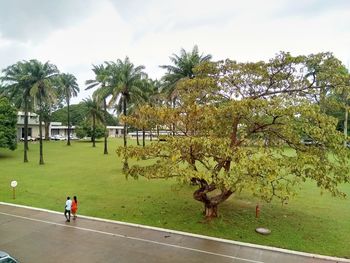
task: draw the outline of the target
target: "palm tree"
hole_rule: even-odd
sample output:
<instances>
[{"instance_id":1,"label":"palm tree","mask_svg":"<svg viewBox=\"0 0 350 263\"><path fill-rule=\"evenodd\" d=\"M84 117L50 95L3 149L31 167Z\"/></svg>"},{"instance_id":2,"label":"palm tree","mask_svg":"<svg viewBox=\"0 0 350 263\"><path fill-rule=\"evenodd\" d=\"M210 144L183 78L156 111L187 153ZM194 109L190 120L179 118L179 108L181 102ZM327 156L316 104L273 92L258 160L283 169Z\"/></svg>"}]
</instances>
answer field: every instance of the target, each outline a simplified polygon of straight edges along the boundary
<instances>
[{"instance_id":1,"label":"palm tree","mask_svg":"<svg viewBox=\"0 0 350 263\"><path fill-rule=\"evenodd\" d=\"M161 92L160 94L161 89L160 82L157 80L153 80L149 78L144 78L142 81L143 86L142 87L142 92L143 90L142 96L139 100L136 106L137 107L141 106L142 105L148 105L152 107L152 106L159 105L161 100ZM147 120L146 125L148 127L142 127L142 131L143 147L145 146L145 129L148 128L151 130L149 132L150 140L152 140L152 125ZM157 133L159 137L159 133L157 132Z\"/></svg>"},{"instance_id":2,"label":"palm tree","mask_svg":"<svg viewBox=\"0 0 350 263\"><path fill-rule=\"evenodd\" d=\"M91 138L93 145L93 147L96 147L95 143L96 139L96 125L98 121L103 122L104 118L104 115L102 111L101 112L100 104L96 99L86 98L88 99L84 99L83 101L87 109L88 118L90 118L92 122L92 134Z\"/></svg>"},{"instance_id":3,"label":"palm tree","mask_svg":"<svg viewBox=\"0 0 350 263\"><path fill-rule=\"evenodd\" d=\"M2 94L6 96L16 105L17 109L23 109L25 117L24 118L24 162L28 162L28 157L27 153L28 149L28 113L32 108L32 100L30 95L30 91L32 87L32 84L28 78L28 71L26 65L27 61L20 61L10 66L3 70L4 75L1 79L3 83Z\"/></svg>"},{"instance_id":4,"label":"palm tree","mask_svg":"<svg viewBox=\"0 0 350 263\"><path fill-rule=\"evenodd\" d=\"M146 77L146 75L143 71L145 66L139 66L135 67L133 63L132 64L127 56L124 61L118 59L116 63L112 62L108 62L108 67L110 71L111 75L111 97L110 104L117 104L121 103L123 111L123 115L127 116L128 103L134 99L142 96L142 79ZM127 125L128 124L124 123L124 133L123 131L124 146L126 149L127 145ZM127 160L124 160L123 170L128 170L128 164Z\"/></svg>"},{"instance_id":5,"label":"palm tree","mask_svg":"<svg viewBox=\"0 0 350 263\"><path fill-rule=\"evenodd\" d=\"M72 74L62 73L59 77L58 82L59 92L64 98L66 102L67 106L67 127L68 127L67 131L68 135L67 142L67 146L71 146L70 139L70 124L71 126L70 119L70 100L72 97L76 97L79 91L79 87L78 86L76 77Z\"/></svg>"},{"instance_id":6,"label":"palm tree","mask_svg":"<svg viewBox=\"0 0 350 263\"><path fill-rule=\"evenodd\" d=\"M92 70L95 74L95 79L87 80L86 82L87 88L84 90L92 89L90 88L98 87L98 89L94 92L93 96L97 101L102 102L103 102L104 118L105 133L104 138L104 154L108 154L108 150L107 137L108 137L107 130L107 101L106 103L107 97L111 95L111 90L109 85L110 75L108 69L105 65L101 64L102 65L93 65L93 69Z\"/></svg>"},{"instance_id":7,"label":"palm tree","mask_svg":"<svg viewBox=\"0 0 350 263\"><path fill-rule=\"evenodd\" d=\"M207 61L211 60L212 56L210 54L206 55L202 54L200 55L198 50L198 46L196 44L190 53L185 50L181 48L180 55L173 54L170 59L173 65L163 65L159 67L168 70L162 78L164 85L164 91L175 109L176 103L177 98L176 91L176 86L178 82L182 79L187 78L193 79L195 76L193 69L201 63ZM172 128L173 136L175 133L175 124L173 124Z\"/></svg>"},{"instance_id":8,"label":"palm tree","mask_svg":"<svg viewBox=\"0 0 350 263\"><path fill-rule=\"evenodd\" d=\"M202 54L199 54L198 47L199 46L195 45L190 53L185 50L181 48L180 55L173 54L170 59L173 65L163 65L159 67L168 70L165 74L162 79L164 83L164 89L168 96L172 102L174 107L176 102L176 85L178 81L184 78L194 78L195 76L193 69L198 65L203 62L211 60L212 56L210 54L206 55Z\"/></svg>"},{"instance_id":9,"label":"palm tree","mask_svg":"<svg viewBox=\"0 0 350 263\"><path fill-rule=\"evenodd\" d=\"M31 84L30 94L34 99L34 103L39 109L39 133L40 151L40 155L39 164L42 165L44 164L43 154L42 131L42 117L44 110L45 102L50 103L54 101L56 94L56 92L53 87L53 82L59 72L56 66L48 62L44 63L44 64L37 60L31 60L25 64L28 73L27 77Z\"/></svg>"}]
</instances>

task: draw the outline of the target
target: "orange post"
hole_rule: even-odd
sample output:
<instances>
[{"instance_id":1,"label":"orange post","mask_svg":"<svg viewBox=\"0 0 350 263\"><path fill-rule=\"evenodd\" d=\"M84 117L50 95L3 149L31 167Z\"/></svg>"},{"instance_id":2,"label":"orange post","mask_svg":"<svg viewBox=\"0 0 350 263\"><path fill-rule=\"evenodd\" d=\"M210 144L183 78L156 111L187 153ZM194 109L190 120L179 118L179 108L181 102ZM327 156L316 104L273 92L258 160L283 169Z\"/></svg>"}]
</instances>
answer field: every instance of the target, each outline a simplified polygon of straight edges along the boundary
<instances>
[{"instance_id":1,"label":"orange post","mask_svg":"<svg viewBox=\"0 0 350 263\"><path fill-rule=\"evenodd\" d=\"M256 206L256 212L255 210L256 214L256 218L259 218L260 208L258 203Z\"/></svg>"}]
</instances>

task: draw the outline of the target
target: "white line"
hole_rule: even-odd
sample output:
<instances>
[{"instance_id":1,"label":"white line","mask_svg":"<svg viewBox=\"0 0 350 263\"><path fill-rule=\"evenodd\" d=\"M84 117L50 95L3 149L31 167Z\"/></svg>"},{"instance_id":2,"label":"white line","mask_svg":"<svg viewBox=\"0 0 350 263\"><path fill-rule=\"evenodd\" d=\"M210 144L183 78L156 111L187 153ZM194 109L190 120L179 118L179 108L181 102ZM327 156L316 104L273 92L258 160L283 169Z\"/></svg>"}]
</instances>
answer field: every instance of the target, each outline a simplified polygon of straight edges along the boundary
<instances>
[{"instance_id":1,"label":"white line","mask_svg":"<svg viewBox=\"0 0 350 263\"><path fill-rule=\"evenodd\" d=\"M314 259L319 259L332 261L337 262L343 262L350 263L349 259L328 256L316 254L297 251L267 246L254 244L225 239L207 236L180 231L155 227L144 225L113 220L99 218L88 216L79 215L79 217L93 220L102 222L106 222L111 223L134 227L147 229L164 232L181 235L204 239L235 245L252 248L283 253L286 254L297 255ZM51 210L21 205L3 202L0 202L0 205L4 205L23 208L28 209L56 214L62 214L62 212L53 211Z\"/></svg>"},{"instance_id":2,"label":"white line","mask_svg":"<svg viewBox=\"0 0 350 263\"><path fill-rule=\"evenodd\" d=\"M207 254L217 256L233 259L235 259L248 262L257 263L263 263L265 262L246 259L232 256L218 253L211 252L203 250L192 248L176 245L146 239L129 236L113 233L102 231L86 228L74 226L63 224L53 222L37 219L26 217L0 212L0 214L7 216L23 219L38 222L54 225L65 227L72 228L80 230L85 231L101 234L112 236L134 240L160 245L176 248L181 249L183 249L195 252Z\"/></svg>"}]
</instances>

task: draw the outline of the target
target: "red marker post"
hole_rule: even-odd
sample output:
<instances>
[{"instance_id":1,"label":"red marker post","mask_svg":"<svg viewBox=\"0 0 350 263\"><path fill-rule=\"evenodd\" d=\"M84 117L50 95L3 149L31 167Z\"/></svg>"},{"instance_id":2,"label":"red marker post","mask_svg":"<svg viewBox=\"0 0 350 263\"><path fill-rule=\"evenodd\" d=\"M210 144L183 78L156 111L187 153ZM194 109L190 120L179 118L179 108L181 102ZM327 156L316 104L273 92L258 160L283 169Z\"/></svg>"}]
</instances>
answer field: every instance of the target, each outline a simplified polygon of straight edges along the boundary
<instances>
[{"instance_id":1,"label":"red marker post","mask_svg":"<svg viewBox=\"0 0 350 263\"><path fill-rule=\"evenodd\" d=\"M256 207L256 218L259 218L260 210L259 204L257 204Z\"/></svg>"}]
</instances>

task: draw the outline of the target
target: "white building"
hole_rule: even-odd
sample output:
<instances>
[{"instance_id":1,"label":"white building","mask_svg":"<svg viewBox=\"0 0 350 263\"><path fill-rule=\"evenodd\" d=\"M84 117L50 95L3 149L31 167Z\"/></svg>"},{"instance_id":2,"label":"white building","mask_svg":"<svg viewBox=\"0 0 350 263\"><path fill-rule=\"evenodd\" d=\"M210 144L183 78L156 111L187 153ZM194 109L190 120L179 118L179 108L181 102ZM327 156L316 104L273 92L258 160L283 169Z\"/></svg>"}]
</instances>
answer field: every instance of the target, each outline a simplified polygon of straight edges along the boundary
<instances>
[{"instance_id":1,"label":"white building","mask_svg":"<svg viewBox=\"0 0 350 263\"><path fill-rule=\"evenodd\" d=\"M121 137L123 134L124 130L124 126L107 126L108 133L108 137Z\"/></svg>"},{"instance_id":2,"label":"white building","mask_svg":"<svg viewBox=\"0 0 350 263\"><path fill-rule=\"evenodd\" d=\"M39 117L37 114L33 113L28 113L28 136L32 138L36 138L39 137ZM24 116L25 116L24 112L18 112L17 117L17 138L19 139L24 138ZM44 124L42 128L43 136L45 133L44 128Z\"/></svg>"},{"instance_id":3,"label":"white building","mask_svg":"<svg viewBox=\"0 0 350 263\"><path fill-rule=\"evenodd\" d=\"M49 136L51 137L56 135L60 135L62 137L68 138L68 126L63 126L61 122L52 122L50 123ZM75 137L75 126L70 126L70 135L74 137Z\"/></svg>"},{"instance_id":4,"label":"white building","mask_svg":"<svg viewBox=\"0 0 350 263\"><path fill-rule=\"evenodd\" d=\"M31 138L39 138L39 116L34 113L28 113L28 136ZM51 122L49 129L49 137L51 137L59 135L64 138L67 138L68 134L68 126L62 125L62 122ZM24 112L18 112L17 125L17 136L18 140L24 138ZM107 126L109 137L121 137L123 134L124 126ZM70 126L70 133L72 137L75 137L75 126ZM45 127L43 122L42 125L42 135L45 136Z\"/></svg>"}]
</instances>

